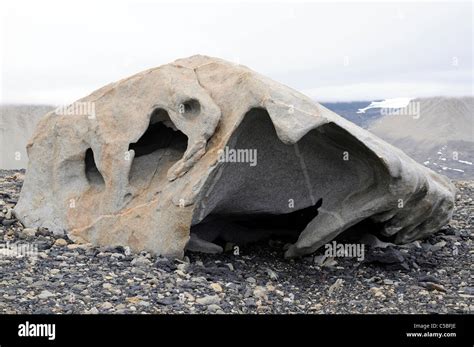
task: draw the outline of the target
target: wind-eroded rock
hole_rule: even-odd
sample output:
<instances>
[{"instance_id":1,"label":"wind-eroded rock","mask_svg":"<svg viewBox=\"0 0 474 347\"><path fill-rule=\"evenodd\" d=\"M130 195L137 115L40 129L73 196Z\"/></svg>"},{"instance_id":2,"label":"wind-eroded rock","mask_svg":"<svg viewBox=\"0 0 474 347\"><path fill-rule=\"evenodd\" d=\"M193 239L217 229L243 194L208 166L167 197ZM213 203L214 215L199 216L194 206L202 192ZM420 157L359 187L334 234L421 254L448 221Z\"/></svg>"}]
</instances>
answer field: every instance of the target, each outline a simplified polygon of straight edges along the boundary
<instances>
[{"instance_id":1,"label":"wind-eroded rock","mask_svg":"<svg viewBox=\"0 0 474 347\"><path fill-rule=\"evenodd\" d=\"M272 230L283 234L297 231L298 239L285 253L290 257L311 253L344 231L361 222L372 222L393 242L404 243L433 233L449 221L453 210L454 188L447 179L416 163L401 151L295 91L260 75L243 66L204 56L193 56L136 75L104 87L77 102L84 104L93 104L94 114L59 115L52 111L42 118L28 147L29 163L24 185L15 213L27 227L47 227L56 232L65 231L73 241L113 246L120 245L168 256L181 256L190 238L191 226L198 237L193 244L216 249L207 243L219 238L231 240L236 234L249 242ZM232 228L222 227L222 222L230 223Z\"/></svg>"}]
</instances>

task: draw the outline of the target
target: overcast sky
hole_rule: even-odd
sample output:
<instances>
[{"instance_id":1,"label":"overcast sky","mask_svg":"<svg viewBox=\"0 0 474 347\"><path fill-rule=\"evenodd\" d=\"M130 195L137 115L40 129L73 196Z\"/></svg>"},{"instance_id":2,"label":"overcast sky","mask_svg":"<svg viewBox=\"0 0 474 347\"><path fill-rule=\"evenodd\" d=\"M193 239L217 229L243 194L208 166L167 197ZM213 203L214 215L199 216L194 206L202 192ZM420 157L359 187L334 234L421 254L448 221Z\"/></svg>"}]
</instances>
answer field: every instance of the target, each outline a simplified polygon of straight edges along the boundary
<instances>
[{"instance_id":1,"label":"overcast sky","mask_svg":"<svg viewBox=\"0 0 474 347\"><path fill-rule=\"evenodd\" d=\"M58 105L71 102L106 84L143 70L194 54L211 55L238 62L304 93L318 101L370 100L400 97L415 97L445 95L471 95L473 91L473 17L472 2L379 3L367 2L336 3L332 2L306 3L202 3L157 3L150 1L41 1L1 0L0 70L1 78L0 93L2 103L52 103Z\"/></svg>"}]
</instances>

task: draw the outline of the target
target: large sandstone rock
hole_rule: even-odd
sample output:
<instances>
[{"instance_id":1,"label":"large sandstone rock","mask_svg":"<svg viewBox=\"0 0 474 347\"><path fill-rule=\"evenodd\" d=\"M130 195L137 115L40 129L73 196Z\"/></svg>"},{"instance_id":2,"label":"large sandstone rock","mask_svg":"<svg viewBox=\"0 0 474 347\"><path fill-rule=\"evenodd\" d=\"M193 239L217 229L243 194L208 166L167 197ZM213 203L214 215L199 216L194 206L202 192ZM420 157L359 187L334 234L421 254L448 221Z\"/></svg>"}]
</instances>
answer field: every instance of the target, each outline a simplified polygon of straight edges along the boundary
<instances>
[{"instance_id":1,"label":"large sandstone rock","mask_svg":"<svg viewBox=\"0 0 474 347\"><path fill-rule=\"evenodd\" d=\"M239 234L241 239L251 241L270 230L296 229L297 240L285 254L289 257L311 253L344 231L360 223L372 223L382 235L394 242L408 242L435 232L449 221L453 210L454 188L447 179L416 163L401 151L295 91L241 66L218 59L201 56L193 56L141 73L99 89L78 102L94 104L96 116L47 114L40 122L28 147L29 164L19 202L14 212L27 227L43 226L58 232L66 232L75 242L90 242L100 245L127 245L136 251L145 250L168 256L181 256L190 238L191 226L194 236L188 246L192 249L207 249L212 252L221 250L208 242L220 237L226 239ZM233 162L236 158L247 162Z\"/></svg>"}]
</instances>

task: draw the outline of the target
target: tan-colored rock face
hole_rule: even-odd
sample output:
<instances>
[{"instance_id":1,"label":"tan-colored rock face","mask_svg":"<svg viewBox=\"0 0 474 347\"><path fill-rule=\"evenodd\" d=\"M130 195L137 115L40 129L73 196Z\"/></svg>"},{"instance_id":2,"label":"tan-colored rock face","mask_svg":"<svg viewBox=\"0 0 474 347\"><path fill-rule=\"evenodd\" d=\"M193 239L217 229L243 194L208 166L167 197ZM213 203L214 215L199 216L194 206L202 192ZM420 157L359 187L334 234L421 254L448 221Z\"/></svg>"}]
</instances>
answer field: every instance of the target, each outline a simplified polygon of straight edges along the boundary
<instances>
[{"instance_id":1,"label":"tan-colored rock face","mask_svg":"<svg viewBox=\"0 0 474 347\"><path fill-rule=\"evenodd\" d=\"M303 209L322 201L318 216L310 221L287 256L310 253L351 226L363 220L373 219L383 223L383 233L395 236L397 241L405 242L435 231L449 220L453 205L453 188L448 181L417 164L400 151L296 92L247 69L218 59L196 56L146 71L102 88L77 102L93 106L95 115L85 114L64 115L51 112L41 120L28 148L30 162L16 213L26 226L45 226L57 232L66 231L73 240L104 245L128 245L135 251L145 250L168 256L181 256L188 241L191 227L220 214L232 215L261 213L284 214ZM254 165L221 161L219 156L225 148L255 150L258 158ZM287 200L295 201L293 208Z\"/></svg>"}]
</instances>

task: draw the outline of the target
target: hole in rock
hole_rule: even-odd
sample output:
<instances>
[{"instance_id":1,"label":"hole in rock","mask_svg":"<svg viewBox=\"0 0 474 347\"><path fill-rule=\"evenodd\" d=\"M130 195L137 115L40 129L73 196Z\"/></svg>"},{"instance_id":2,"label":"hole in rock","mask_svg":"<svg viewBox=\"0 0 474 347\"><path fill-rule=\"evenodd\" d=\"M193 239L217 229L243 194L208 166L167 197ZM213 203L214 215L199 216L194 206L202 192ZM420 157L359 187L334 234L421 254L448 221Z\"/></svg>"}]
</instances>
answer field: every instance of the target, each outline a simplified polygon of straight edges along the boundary
<instances>
[{"instance_id":1,"label":"hole in rock","mask_svg":"<svg viewBox=\"0 0 474 347\"><path fill-rule=\"evenodd\" d=\"M199 101L195 99L190 99L182 103L181 112L183 113L195 115L199 114L200 112L201 107Z\"/></svg>"},{"instance_id":2,"label":"hole in rock","mask_svg":"<svg viewBox=\"0 0 474 347\"><path fill-rule=\"evenodd\" d=\"M182 158L187 148L187 144L188 140L187 136L175 127L166 111L162 109L155 109L151 115L148 127L142 136L136 142L129 145L129 150L134 149L135 155L130 171L129 177L130 183L147 182L153 178L155 174L159 174L168 170L171 166Z\"/></svg>"},{"instance_id":3,"label":"hole in rock","mask_svg":"<svg viewBox=\"0 0 474 347\"><path fill-rule=\"evenodd\" d=\"M316 157L326 155L324 151L314 150L322 148L320 135L316 132L301 138L297 153L295 146L286 144L279 139L272 121L267 111L261 108L254 108L247 112L242 121L228 142L226 150L230 155L224 158L225 163L212 179L213 183L207 189L205 203L198 207L193 218L194 224L191 229L191 239L187 246L187 250L215 253L227 242L242 245L267 240L280 241L284 243L294 243L306 227L318 215L318 209L323 203L322 198L313 204L308 193L308 189L320 198L330 194L331 190L325 187L325 174L321 168L325 159ZM301 158L309 158L317 156L312 160L307 160L304 169L301 164ZM237 155L232 158L230 153L240 153L247 154L237 159ZM310 175L310 182L305 178ZM290 207L290 200L295 204Z\"/></svg>"},{"instance_id":4,"label":"hole in rock","mask_svg":"<svg viewBox=\"0 0 474 347\"><path fill-rule=\"evenodd\" d=\"M169 118L168 113L162 109L157 109L151 114L150 123L146 131L138 141L129 145L129 150L132 149L135 151L135 158L149 154L161 148L168 148L170 147L184 153L187 146L187 136L180 131L176 129Z\"/></svg>"},{"instance_id":5,"label":"hole in rock","mask_svg":"<svg viewBox=\"0 0 474 347\"><path fill-rule=\"evenodd\" d=\"M90 184L97 185L105 185L104 180L102 175L98 169L95 161L94 154L91 148L90 148L86 150L85 161L85 171L87 179Z\"/></svg>"},{"instance_id":6,"label":"hole in rock","mask_svg":"<svg viewBox=\"0 0 474 347\"><path fill-rule=\"evenodd\" d=\"M223 156L224 162L209 180L209 185L204 188L203 203L195 210L193 218L192 237L188 246L189 250L207 247L206 251L217 253L218 248L208 244L225 241L240 244L256 241L269 236L275 240L275 236L288 243L294 243L311 220L317 219L318 209L324 202L320 199L313 207L311 197L324 198L328 210L337 208L338 200L342 205L345 201L362 203L371 196L366 193L383 186L384 168L377 164L379 160L361 143L335 124L329 123L311 130L299 139L297 146L284 143L279 137L269 113L263 108L253 108L247 112L241 122L228 141L225 149L229 156ZM351 148L351 161L339 160L341 153L347 148ZM238 151L248 153L248 157L237 158ZM291 199L296 205L290 208L288 203ZM364 229L365 224L357 226ZM252 153L255 161L250 160ZM235 154L232 158L231 151Z\"/></svg>"},{"instance_id":7,"label":"hole in rock","mask_svg":"<svg viewBox=\"0 0 474 347\"><path fill-rule=\"evenodd\" d=\"M369 218L366 218L342 232L334 239L336 242L343 243L352 243L350 244L360 243L362 238L369 234L376 236L380 240L386 242L390 242L390 239L383 236L380 233L384 224L385 223L376 222Z\"/></svg>"},{"instance_id":8,"label":"hole in rock","mask_svg":"<svg viewBox=\"0 0 474 347\"><path fill-rule=\"evenodd\" d=\"M281 241L285 243L292 243L296 242L300 234L306 227L318 214L318 210L322 205L323 199L319 199L315 205L292 212L284 214L235 214L231 215L217 214L211 214L204 219L201 223L192 226L191 231L200 239L223 246L228 242L240 245L244 245L270 239Z\"/></svg>"}]
</instances>

